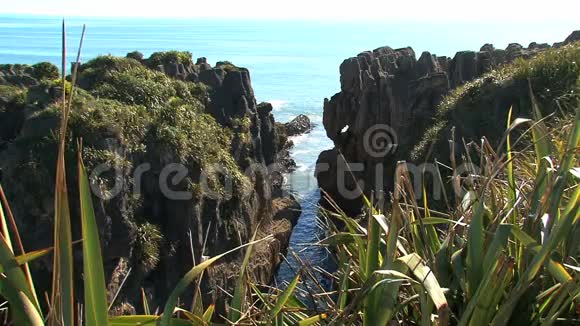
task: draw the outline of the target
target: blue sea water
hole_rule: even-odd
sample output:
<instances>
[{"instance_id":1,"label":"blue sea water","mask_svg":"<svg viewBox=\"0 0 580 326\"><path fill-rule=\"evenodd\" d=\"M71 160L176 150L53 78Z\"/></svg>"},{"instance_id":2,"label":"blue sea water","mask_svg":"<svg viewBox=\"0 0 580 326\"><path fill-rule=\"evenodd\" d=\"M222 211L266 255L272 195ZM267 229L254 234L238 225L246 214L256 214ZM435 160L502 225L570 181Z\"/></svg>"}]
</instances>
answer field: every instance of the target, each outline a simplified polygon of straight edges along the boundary
<instances>
[{"instance_id":1,"label":"blue sea water","mask_svg":"<svg viewBox=\"0 0 580 326\"><path fill-rule=\"evenodd\" d=\"M288 177L291 188L301 200L303 213L291 237L291 249L297 252L308 263L316 265L325 259L326 253L321 248L301 246L315 241L322 234L316 225L316 203L319 197L312 169L321 150L332 147L322 127L322 100L340 91L339 66L343 60L360 52L386 45L393 47L413 46L418 56L424 49L440 55L452 56L458 50L476 50L485 43L492 43L503 49L512 41L526 45L532 41L553 43L564 39L571 31L580 27L568 22L544 24L537 22L452 23L390 22L295 21L285 20L182 19L92 18L67 18L69 49L69 57L75 56L82 24L88 25L82 55L84 61L102 54L124 55L132 50L139 50L147 56L156 51L176 49L191 51L195 57L207 57L210 63L226 60L250 70L254 90L258 101L269 101L275 106L274 114L277 121L286 122L299 114L307 114L317 126L311 133L295 138L292 154L298 165L297 171ZM48 61L58 64L60 57L60 23L62 18L51 17L0 15L0 63L32 63ZM277 281L285 281L293 276L292 266L282 265Z\"/></svg>"}]
</instances>

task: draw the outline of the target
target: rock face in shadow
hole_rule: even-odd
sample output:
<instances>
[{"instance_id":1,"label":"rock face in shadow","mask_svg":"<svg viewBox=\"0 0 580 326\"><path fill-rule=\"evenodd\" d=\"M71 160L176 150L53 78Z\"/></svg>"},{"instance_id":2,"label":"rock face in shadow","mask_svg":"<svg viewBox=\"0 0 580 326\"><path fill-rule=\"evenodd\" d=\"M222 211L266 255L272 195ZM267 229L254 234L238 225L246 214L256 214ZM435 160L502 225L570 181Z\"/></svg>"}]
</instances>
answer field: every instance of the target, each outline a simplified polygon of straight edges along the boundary
<instances>
[{"instance_id":1,"label":"rock face in shadow","mask_svg":"<svg viewBox=\"0 0 580 326\"><path fill-rule=\"evenodd\" d=\"M260 238L270 234L274 237L255 246L250 268L257 282L269 283L287 247L291 231L300 213L299 203L283 190L280 164L289 159L281 144L270 103L257 104L248 70L229 63L219 63L212 68L203 57L195 63L173 60L173 56L161 56L160 64L150 68L153 61L133 52L127 58L101 57L80 67L79 85L70 125L72 139L83 137L85 161L91 174L103 161L119 164L120 168L91 179L97 190L93 197L103 249L110 299L131 270L116 302L132 305L140 311L142 286L152 306L162 306L180 278L204 257L216 255L248 242L256 229ZM57 103L63 90L50 79L37 79L29 66L6 66L0 72L0 121L1 125L0 156L2 183L11 203L27 251L52 246L53 196L56 147L51 135L58 129ZM205 304L216 303L217 312L224 314L226 296L221 289L232 291L244 252L235 252L208 270L202 284ZM69 166L71 207L73 219L73 238L79 238L77 189L75 185L74 150L71 144ZM37 286L48 290L51 267L50 258L36 262L35 273L47 276ZM187 170L186 178L172 179L177 171L164 176L167 166L182 164ZM110 188L118 180L121 188L114 197L102 199L100 188ZM82 289L80 251L75 251L79 279L77 289ZM183 198L167 195L168 191L184 191L191 195ZM229 175L210 171L214 166L227 168ZM212 196L203 188L204 175L210 191L217 188ZM230 194L226 188L228 175L233 182ZM163 178L170 180L168 190L161 185Z\"/></svg>"},{"instance_id":2,"label":"rock face in shadow","mask_svg":"<svg viewBox=\"0 0 580 326\"><path fill-rule=\"evenodd\" d=\"M531 43L527 48L513 42L505 49L495 49L493 45L486 44L478 51L464 51L456 53L453 58L442 57L424 51L418 58L412 48L393 49L389 47L383 47L361 53L354 57L344 60L340 67L341 92L324 101L323 123L327 135L334 143L334 148L320 153L316 174L319 186L339 203L342 209L351 214L359 214L362 203L361 190L368 194L375 189L391 189L394 170L397 160L409 160L409 153L432 123L438 106L448 92L494 69L520 58L528 59L550 47L546 44ZM556 48L578 38L578 32L573 32L563 44L555 44ZM376 164L383 164L378 169ZM355 179L362 181L356 184Z\"/></svg>"}]
</instances>

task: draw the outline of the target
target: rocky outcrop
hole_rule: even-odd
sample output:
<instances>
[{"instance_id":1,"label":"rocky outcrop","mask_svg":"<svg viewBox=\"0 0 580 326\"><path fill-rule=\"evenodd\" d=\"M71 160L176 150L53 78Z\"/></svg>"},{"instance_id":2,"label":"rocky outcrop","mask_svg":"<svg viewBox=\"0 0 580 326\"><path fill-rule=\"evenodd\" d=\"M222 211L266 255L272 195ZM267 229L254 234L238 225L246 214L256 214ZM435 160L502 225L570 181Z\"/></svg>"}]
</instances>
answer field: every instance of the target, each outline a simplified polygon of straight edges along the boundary
<instances>
[{"instance_id":1,"label":"rocky outcrop","mask_svg":"<svg viewBox=\"0 0 580 326\"><path fill-rule=\"evenodd\" d=\"M572 32L565 40L563 43L565 45L575 42L580 41L580 30L579 30Z\"/></svg>"},{"instance_id":2,"label":"rocky outcrop","mask_svg":"<svg viewBox=\"0 0 580 326\"><path fill-rule=\"evenodd\" d=\"M127 273L131 272L116 302L140 307L140 291L143 286L152 306L161 306L180 278L202 257L216 255L249 241L256 229L259 235L274 234L274 239L257 245L250 265L257 282L269 283L288 244L290 233L300 213L298 202L282 190L281 172L267 170L286 159L269 103L257 105L248 71L228 63L221 63L212 68L203 57L195 64L184 62L180 52L144 59L136 52L126 58L100 57L80 67L79 86L71 119L71 136L83 138L85 160L90 172L104 163L120 167L93 180L97 189L108 188L119 180L121 188L115 196L103 199L100 192L93 197L101 238L110 293L114 293ZM0 76L5 88L0 89L0 123L10 122L12 129L1 129L0 164L2 180L28 250L50 247L52 238L52 197L55 145L51 136L58 127L58 112L53 105L63 92L48 79L35 79L29 67L8 66ZM226 296L221 289L232 291L238 265L244 255L236 252L209 270L203 282L205 304L218 302L217 311L224 313ZM170 182L170 191L184 191L193 195L185 198L170 197L160 183L164 169L173 164L180 164L187 168L187 177L176 183ZM47 259L36 263L35 272L48 277L36 285L48 290L51 262ZM227 179L209 171L217 164L227 169L232 182L232 193L227 194ZM70 180L72 216L78 213L75 180ZM209 178L206 182L216 194L210 196L202 186L204 175ZM79 224L73 224L74 238L79 238ZM154 61L153 71L143 67ZM82 268L78 264L79 283ZM67 175L75 176L74 168ZM169 78L155 71L163 71Z\"/></svg>"},{"instance_id":3,"label":"rocky outcrop","mask_svg":"<svg viewBox=\"0 0 580 326\"><path fill-rule=\"evenodd\" d=\"M284 128L286 129L286 135L290 137L310 132L314 127L309 118L305 114L300 114L289 122L284 124Z\"/></svg>"},{"instance_id":4,"label":"rocky outcrop","mask_svg":"<svg viewBox=\"0 0 580 326\"><path fill-rule=\"evenodd\" d=\"M417 60L412 48L395 49L384 47L361 53L355 57L344 60L340 67L341 92L324 101L323 123L327 135L334 143L334 148L321 153L318 160L316 175L320 187L338 202L347 213L357 214L362 204L360 191L367 193L375 189L389 189L397 160L409 160L409 153L423 136L427 128L434 123L433 118L444 96L454 89L518 58L529 58L550 47L546 44L531 43L527 48L513 42L505 50L495 49L493 45L487 43L478 51L463 51L456 54L453 59L423 52ZM578 38L578 32L574 32L565 42ZM378 163L382 164L380 169L375 168Z\"/></svg>"}]
</instances>

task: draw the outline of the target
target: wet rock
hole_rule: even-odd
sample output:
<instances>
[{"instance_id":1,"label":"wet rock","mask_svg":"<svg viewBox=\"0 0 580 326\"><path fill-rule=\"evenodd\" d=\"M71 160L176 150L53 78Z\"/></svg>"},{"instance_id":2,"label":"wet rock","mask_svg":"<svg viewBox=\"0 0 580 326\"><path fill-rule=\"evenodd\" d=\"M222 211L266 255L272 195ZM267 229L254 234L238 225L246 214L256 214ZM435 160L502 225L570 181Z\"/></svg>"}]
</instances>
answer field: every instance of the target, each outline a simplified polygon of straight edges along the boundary
<instances>
[{"instance_id":1,"label":"wet rock","mask_svg":"<svg viewBox=\"0 0 580 326\"><path fill-rule=\"evenodd\" d=\"M289 138L290 137L310 132L314 127L307 115L300 114L291 121L285 124L286 134Z\"/></svg>"}]
</instances>

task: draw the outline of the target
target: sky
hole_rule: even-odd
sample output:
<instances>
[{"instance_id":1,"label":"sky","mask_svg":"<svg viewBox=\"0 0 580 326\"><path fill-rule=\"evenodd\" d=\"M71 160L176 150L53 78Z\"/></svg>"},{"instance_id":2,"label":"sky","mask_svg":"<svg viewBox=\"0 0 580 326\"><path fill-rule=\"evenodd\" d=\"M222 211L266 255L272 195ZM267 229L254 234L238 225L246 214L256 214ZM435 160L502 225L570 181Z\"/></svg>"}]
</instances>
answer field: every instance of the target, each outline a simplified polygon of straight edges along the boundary
<instances>
[{"instance_id":1,"label":"sky","mask_svg":"<svg viewBox=\"0 0 580 326\"><path fill-rule=\"evenodd\" d=\"M526 0L486 0L482 1L456 0L365 0L361 1L343 0L225 0L210 1L190 0L139 1L128 0L0 0L0 14L21 14L71 16L130 17L184 17L262 19L348 20L431 21L507 22L537 20L539 24L548 24L552 22L579 22L580 0Z\"/></svg>"}]
</instances>

